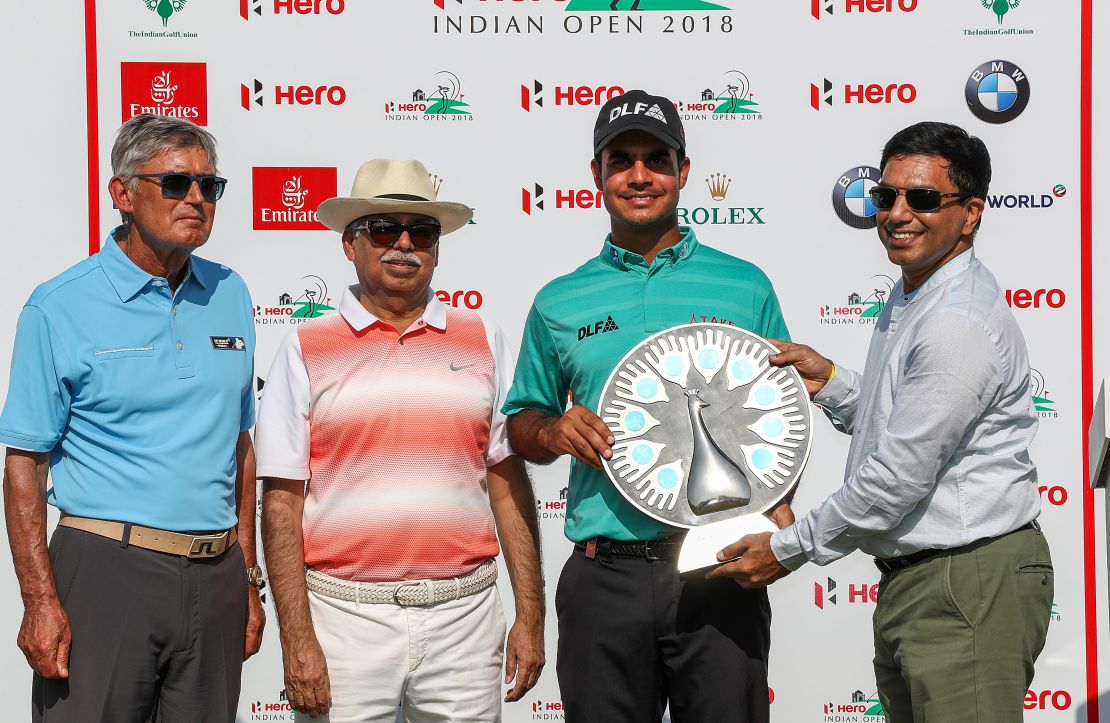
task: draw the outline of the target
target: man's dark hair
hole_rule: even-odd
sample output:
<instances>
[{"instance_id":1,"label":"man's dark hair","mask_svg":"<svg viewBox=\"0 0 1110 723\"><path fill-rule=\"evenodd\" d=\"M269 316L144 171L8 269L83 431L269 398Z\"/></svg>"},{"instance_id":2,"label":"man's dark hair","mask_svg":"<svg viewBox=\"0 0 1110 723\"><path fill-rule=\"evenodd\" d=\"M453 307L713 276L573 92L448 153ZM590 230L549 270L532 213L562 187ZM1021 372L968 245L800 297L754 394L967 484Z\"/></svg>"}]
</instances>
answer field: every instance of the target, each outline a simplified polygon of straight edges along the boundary
<instances>
[{"instance_id":1,"label":"man's dark hair","mask_svg":"<svg viewBox=\"0 0 1110 723\"><path fill-rule=\"evenodd\" d=\"M921 122L897 132L886 144L883 150L879 169L884 170L889 158L910 155L939 156L948 162L947 174L952 183L961 191L982 199L986 198L991 178L991 165L988 151L983 141L955 125L938 122Z\"/></svg>"}]
</instances>

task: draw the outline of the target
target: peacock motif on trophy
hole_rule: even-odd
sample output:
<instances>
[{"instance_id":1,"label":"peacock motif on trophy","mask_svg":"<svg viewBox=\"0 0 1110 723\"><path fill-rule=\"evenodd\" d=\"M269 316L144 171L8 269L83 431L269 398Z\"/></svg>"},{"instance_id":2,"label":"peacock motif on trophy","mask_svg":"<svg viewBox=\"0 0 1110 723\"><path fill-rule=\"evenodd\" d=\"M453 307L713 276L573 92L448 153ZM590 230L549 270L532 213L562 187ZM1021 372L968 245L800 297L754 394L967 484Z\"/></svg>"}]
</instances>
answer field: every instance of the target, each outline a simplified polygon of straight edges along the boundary
<instances>
[{"instance_id":1,"label":"peacock motif on trophy","mask_svg":"<svg viewBox=\"0 0 1110 723\"><path fill-rule=\"evenodd\" d=\"M699 396L699 389L694 388L685 390L692 433L693 447L690 459L689 481L687 485L687 498L694 513L700 515L745 506L751 501L752 488L745 474L720 448L706 426L702 416L702 410L711 405Z\"/></svg>"},{"instance_id":2,"label":"peacock motif on trophy","mask_svg":"<svg viewBox=\"0 0 1110 723\"><path fill-rule=\"evenodd\" d=\"M766 358L776 351L767 341L740 328L716 324L687 324L663 331L639 344L616 366L600 397L598 412L615 437L613 456L603 462L608 475L624 496L645 513L671 525L693 527L767 510L785 496L799 476L809 450L810 409L805 389L794 369L771 366Z\"/></svg>"}]
</instances>

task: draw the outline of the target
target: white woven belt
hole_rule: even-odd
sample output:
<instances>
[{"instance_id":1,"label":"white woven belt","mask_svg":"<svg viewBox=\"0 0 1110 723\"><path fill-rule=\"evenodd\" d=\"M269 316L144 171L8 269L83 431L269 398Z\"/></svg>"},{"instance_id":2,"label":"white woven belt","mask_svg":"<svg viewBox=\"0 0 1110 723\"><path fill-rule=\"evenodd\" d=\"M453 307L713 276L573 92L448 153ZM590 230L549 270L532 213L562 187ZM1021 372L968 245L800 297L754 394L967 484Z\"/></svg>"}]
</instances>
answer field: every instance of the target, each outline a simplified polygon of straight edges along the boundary
<instances>
[{"instance_id":1,"label":"white woven belt","mask_svg":"<svg viewBox=\"0 0 1110 723\"><path fill-rule=\"evenodd\" d=\"M308 589L324 596L359 604L392 604L402 606L426 606L457 599L478 593L492 586L497 578L497 565L492 557L467 575L455 578L416 580L384 583L380 582L354 582L332 577L306 567L306 580Z\"/></svg>"}]
</instances>

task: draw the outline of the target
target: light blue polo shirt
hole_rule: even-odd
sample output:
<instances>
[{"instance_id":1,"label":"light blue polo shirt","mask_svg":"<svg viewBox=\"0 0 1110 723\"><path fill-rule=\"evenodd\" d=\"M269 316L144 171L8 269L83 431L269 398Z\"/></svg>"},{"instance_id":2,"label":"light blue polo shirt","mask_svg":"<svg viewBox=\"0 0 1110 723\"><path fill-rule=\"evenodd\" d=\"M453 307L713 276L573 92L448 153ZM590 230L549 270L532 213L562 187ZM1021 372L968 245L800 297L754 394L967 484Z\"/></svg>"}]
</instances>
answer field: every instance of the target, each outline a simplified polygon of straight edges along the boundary
<instances>
[{"instance_id":1,"label":"light blue polo shirt","mask_svg":"<svg viewBox=\"0 0 1110 723\"><path fill-rule=\"evenodd\" d=\"M72 515L129 522L174 531L226 530L236 524L234 492L237 436L254 425L253 360L255 337L251 299L242 278L226 267L192 255L185 279L173 296L165 279L149 275L128 259L110 234L101 251L37 287L24 307L18 321L7 399L0 417L0 445L49 454L52 483L47 502Z\"/></svg>"}]
</instances>

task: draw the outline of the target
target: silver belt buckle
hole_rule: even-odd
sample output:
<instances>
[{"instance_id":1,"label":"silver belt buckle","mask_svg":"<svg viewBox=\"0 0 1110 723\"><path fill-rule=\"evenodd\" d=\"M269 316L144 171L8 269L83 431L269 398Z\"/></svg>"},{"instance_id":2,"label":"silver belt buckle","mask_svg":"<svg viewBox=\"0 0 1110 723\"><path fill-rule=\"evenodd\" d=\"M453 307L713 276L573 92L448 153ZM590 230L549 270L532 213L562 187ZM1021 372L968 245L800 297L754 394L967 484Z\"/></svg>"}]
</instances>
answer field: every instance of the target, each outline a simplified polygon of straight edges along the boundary
<instances>
[{"instance_id":1,"label":"silver belt buckle","mask_svg":"<svg viewBox=\"0 0 1110 723\"><path fill-rule=\"evenodd\" d=\"M226 548L227 532L216 535L193 536L189 551L185 557L192 559L216 557L224 552Z\"/></svg>"},{"instance_id":2,"label":"silver belt buckle","mask_svg":"<svg viewBox=\"0 0 1110 723\"><path fill-rule=\"evenodd\" d=\"M393 603L399 606L416 606L420 603L407 603L400 601L399 594L402 589L406 587L423 587L424 583L421 581L406 581L398 583L394 588L393 593Z\"/></svg>"}]
</instances>

